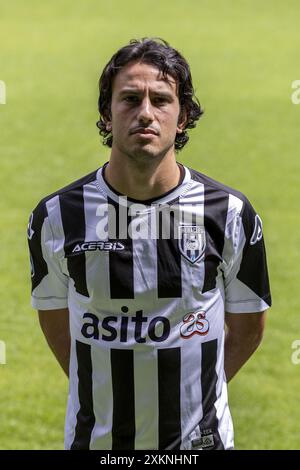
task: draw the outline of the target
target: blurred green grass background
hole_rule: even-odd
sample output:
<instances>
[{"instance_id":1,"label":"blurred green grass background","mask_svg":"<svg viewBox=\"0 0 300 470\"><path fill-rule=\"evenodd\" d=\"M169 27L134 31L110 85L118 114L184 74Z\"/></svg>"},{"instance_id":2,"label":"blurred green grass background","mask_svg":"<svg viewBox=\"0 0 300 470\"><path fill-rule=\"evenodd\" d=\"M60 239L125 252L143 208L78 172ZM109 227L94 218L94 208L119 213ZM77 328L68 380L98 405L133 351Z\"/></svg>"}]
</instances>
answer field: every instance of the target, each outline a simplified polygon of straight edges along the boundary
<instances>
[{"instance_id":1,"label":"blurred green grass background","mask_svg":"<svg viewBox=\"0 0 300 470\"><path fill-rule=\"evenodd\" d=\"M299 214L299 145L300 107L291 103L291 82L300 78L299 45L300 3L296 0L242 0L225 2L221 0L166 0L162 2L89 0L85 2L62 0L43 2L36 0L0 0L0 77L7 85L7 105L0 105L1 262L0 267L0 337L7 345L7 365L0 365L0 449L63 449L63 433L67 388L67 382L46 345L39 327L36 314L30 307L29 267L26 236L26 224L31 210L42 197L100 166L108 157L108 150L101 145L95 124L97 117L97 83L101 70L114 52L132 38L155 36L164 38L181 51L190 63L197 95L206 112L191 136L190 142L178 157L180 161L246 193L263 218L274 304L269 316L264 342L256 354L230 384L229 393L235 428L236 449L300 449L300 408L299 403L300 367L291 363L291 342L300 337L299 292L300 239Z\"/></svg>"}]
</instances>

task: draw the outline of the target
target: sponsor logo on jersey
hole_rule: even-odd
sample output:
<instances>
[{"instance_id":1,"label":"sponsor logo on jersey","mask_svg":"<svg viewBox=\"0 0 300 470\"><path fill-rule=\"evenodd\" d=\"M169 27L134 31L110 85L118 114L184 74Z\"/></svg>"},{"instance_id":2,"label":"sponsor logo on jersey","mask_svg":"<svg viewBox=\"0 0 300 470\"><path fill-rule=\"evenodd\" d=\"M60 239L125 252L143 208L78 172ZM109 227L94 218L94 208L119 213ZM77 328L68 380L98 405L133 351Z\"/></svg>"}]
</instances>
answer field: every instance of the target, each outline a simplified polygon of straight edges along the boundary
<instances>
[{"instance_id":1,"label":"sponsor logo on jersey","mask_svg":"<svg viewBox=\"0 0 300 470\"><path fill-rule=\"evenodd\" d=\"M253 233L250 241L250 245L254 245L255 244L262 239L263 234L262 229L262 221L258 215L256 215L255 218L255 225Z\"/></svg>"},{"instance_id":2,"label":"sponsor logo on jersey","mask_svg":"<svg viewBox=\"0 0 300 470\"><path fill-rule=\"evenodd\" d=\"M128 306L123 306L119 314L106 316L101 321L97 315L88 312L83 315L84 322L81 329L81 333L85 338L106 341L108 342L117 341L124 343L135 341L137 343L145 343L149 339L154 342L163 342L169 337L171 328L169 320L166 317L158 316L151 319L143 314L143 310L136 311L134 315L130 314Z\"/></svg>"},{"instance_id":3,"label":"sponsor logo on jersey","mask_svg":"<svg viewBox=\"0 0 300 470\"><path fill-rule=\"evenodd\" d=\"M194 225L180 225L178 229L179 229L179 248L181 253L186 259L192 263L194 263L200 259L204 254L206 245L206 241L205 230L203 227Z\"/></svg>"},{"instance_id":4,"label":"sponsor logo on jersey","mask_svg":"<svg viewBox=\"0 0 300 470\"><path fill-rule=\"evenodd\" d=\"M78 244L73 248L72 253L77 254L75 253L86 251L118 251L123 250L125 249L124 245L120 242L102 241L89 241L91 242L86 242Z\"/></svg>"},{"instance_id":5,"label":"sponsor logo on jersey","mask_svg":"<svg viewBox=\"0 0 300 470\"><path fill-rule=\"evenodd\" d=\"M201 310L200 311L187 313L183 318L183 324L180 329L180 334L183 339L187 339L193 337L191 336L197 335L204 336L208 334L209 330L209 323L206 317L206 312Z\"/></svg>"}]
</instances>

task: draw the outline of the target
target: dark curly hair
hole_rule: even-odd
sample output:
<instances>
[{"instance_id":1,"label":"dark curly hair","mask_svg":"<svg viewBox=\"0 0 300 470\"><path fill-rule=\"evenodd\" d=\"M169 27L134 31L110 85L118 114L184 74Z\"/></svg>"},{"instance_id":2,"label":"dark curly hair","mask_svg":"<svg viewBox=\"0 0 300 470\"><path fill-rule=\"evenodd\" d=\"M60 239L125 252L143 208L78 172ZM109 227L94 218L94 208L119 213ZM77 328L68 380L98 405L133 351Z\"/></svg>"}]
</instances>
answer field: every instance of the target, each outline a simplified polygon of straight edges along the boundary
<instances>
[{"instance_id":1,"label":"dark curly hair","mask_svg":"<svg viewBox=\"0 0 300 470\"><path fill-rule=\"evenodd\" d=\"M99 133L103 138L103 144L112 147L113 137L110 130L109 132L106 128L105 120L111 120L111 105L113 81L120 69L130 62L135 61L140 61L157 67L162 73L163 78L167 80L167 74L176 80L179 100L181 111L180 115L185 111L187 119L184 129L190 129L196 127L196 122L204 112L194 94L190 69L188 63L180 53L169 45L166 41L160 38L143 38L139 40L134 39L130 40L129 44L118 50L112 57L105 67L101 75L99 82L99 95L98 106L100 117L96 124L99 129ZM187 131L183 129L183 133L176 133L175 144L175 150L181 150L188 141L189 137Z\"/></svg>"}]
</instances>

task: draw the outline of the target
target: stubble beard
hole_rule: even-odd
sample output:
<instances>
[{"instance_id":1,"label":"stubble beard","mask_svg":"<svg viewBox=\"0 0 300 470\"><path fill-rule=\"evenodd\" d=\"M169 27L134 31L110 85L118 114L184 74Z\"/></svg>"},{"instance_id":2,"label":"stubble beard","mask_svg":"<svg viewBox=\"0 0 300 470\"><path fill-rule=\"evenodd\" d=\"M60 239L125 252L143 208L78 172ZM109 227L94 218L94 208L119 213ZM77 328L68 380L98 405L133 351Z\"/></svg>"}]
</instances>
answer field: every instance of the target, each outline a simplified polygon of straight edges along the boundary
<instances>
[{"instance_id":1,"label":"stubble beard","mask_svg":"<svg viewBox=\"0 0 300 470\"><path fill-rule=\"evenodd\" d=\"M174 143L172 143L162 149L158 150L154 148L149 144L141 145L135 145L132 149L128 149L128 147L116 145L121 153L122 153L138 166L147 167L151 166L161 161L167 154L174 145Z\"/></svg>"}]
</instances>

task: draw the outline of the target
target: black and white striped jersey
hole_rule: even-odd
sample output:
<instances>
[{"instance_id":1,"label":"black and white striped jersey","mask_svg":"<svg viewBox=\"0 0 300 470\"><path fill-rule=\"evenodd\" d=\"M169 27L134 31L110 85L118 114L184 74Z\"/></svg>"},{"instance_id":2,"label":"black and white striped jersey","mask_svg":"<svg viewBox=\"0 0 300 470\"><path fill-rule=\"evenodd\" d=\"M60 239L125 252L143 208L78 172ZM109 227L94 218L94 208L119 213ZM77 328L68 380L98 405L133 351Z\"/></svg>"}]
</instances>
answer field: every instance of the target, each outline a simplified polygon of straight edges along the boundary
<instances>
[{"instance_id":1,"label":"black and white striped jersey","mask_svg":"<svg viewBox=\"0 0 300 470\"><path fill-rule=\"evenodd\" d=\"M70 449L227 449L233 448L233 426L228 405L226 380L224 372L224 312L238 313L263 311L271 305L269 285L261 220L244 195L221 184L194 170L181 166L183 177L179 185L155 200L141 202L130 199L115 192L105 180L105 166L42 200L31 215L28 228L32 273L32 306L41 310L69 308L71 337L70 382L65 431L65 448Z\"/></svg>"}]
</instances>

